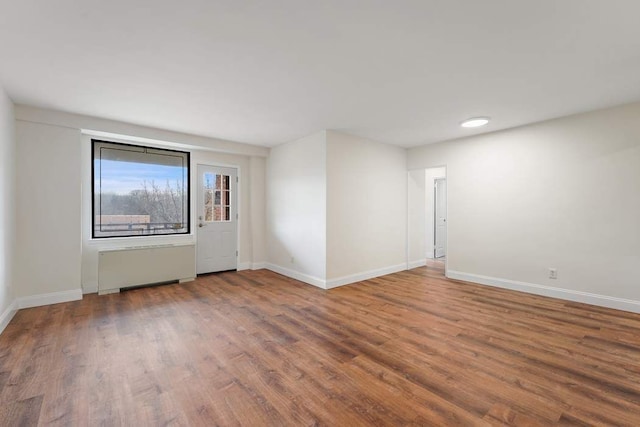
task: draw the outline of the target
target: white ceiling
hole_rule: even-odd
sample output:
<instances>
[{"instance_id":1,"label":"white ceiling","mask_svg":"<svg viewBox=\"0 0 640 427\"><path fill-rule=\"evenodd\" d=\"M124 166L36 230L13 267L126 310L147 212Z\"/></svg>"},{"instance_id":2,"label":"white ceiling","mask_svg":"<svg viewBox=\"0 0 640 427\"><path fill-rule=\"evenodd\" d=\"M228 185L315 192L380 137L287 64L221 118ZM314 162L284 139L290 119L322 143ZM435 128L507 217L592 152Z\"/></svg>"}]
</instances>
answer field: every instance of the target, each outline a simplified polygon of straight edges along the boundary
<instances>
[{"instance_id":1,"label":"white ceiling","mask_svg":"<svg viewBox=\"0 0 640 427\"><path fill-rule=\"evenodd\" d=\"M298 138L323 129L334 129L406 147L516 126L559 116L640 100L640 0L482 0L395 0L271 0L267 1L211 0L0 0L0 81L15 102L195 134L269 146ZM480 130L461 129L458 122L477 114L494 118L490 125Z\"/></svg>"}]
</instances>

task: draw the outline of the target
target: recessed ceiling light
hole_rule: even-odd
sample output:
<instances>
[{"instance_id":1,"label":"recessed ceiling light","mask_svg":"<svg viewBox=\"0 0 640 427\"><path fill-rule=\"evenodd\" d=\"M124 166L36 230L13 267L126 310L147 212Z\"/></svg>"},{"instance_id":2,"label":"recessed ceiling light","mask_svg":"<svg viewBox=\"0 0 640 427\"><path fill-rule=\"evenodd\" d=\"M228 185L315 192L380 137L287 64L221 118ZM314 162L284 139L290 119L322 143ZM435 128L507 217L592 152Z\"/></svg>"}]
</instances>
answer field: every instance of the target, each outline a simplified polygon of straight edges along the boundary
<instances>
[{"instance_id":1,"label":"recessed ceiling light","mask_svg":"<svg viewBox=\"0 0 640 427\"><path fill-rule=\"evenodd\" d=\"M487 125L490 119L487 117L475 117L466 120L461 123L461 126L467 128L473 128L482 126Z\"/></svg>"}]
</instances>

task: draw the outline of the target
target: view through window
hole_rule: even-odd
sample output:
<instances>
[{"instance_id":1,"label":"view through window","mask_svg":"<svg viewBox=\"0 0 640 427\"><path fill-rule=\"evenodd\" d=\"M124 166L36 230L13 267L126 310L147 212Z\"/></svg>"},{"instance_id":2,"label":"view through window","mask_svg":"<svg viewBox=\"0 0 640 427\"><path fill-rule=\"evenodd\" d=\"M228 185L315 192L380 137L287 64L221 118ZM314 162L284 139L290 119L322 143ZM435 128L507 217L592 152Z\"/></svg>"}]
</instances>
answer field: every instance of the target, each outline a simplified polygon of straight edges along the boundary
<instances>
[{"instance_id":1,"label":"view through window","mask_svg":"<svg viewBox=\"0 0 640 427\"><path fill-rule=\"evenodd\" d=\"M92 139L93 163L93 237L97 238L179 234L189 233L189 153L185 152L109 142Z\"/></svg>"},{"instance_id":2,"label":"view through window","mask_svg":"<svg viewBox=\"0 0 640 427\"><path fill-rule=\"evenodd\" d=\"M230 201L230 196L231 192L230 187L230 175L215 174L208 172L204 174L205 214L204 222L227 222L231 220L230 214L231 210Z\"/></svg>"}]
</instances>

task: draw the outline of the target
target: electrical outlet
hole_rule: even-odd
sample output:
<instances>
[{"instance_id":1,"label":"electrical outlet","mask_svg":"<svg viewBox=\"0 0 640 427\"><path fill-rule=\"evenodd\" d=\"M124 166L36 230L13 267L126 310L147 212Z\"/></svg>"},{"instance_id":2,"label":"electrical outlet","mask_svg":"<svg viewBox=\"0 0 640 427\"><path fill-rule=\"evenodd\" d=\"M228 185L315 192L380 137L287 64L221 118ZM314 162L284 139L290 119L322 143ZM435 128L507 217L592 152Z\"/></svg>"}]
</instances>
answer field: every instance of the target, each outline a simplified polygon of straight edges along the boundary
<instances>
[{"instance_id":1,"label":"electrical outlet","mask_svg":"<svg viewBox=\"0 0 640 427\"><path fill-rule=\"evenodd\" d=\"M552 279L557 279L557 269L555 268L549 268L549 278Z\"/></svg>"},{"instance_id":2,"label":"electrical outlet","mask_svg":"<svg viewBox=\"0 0 640 427\"><path fill-rule=\"evenodd\" d=\"M294 258L292 255L291 259L291 263L294 263Z\"/></svg>"}]
</instances>

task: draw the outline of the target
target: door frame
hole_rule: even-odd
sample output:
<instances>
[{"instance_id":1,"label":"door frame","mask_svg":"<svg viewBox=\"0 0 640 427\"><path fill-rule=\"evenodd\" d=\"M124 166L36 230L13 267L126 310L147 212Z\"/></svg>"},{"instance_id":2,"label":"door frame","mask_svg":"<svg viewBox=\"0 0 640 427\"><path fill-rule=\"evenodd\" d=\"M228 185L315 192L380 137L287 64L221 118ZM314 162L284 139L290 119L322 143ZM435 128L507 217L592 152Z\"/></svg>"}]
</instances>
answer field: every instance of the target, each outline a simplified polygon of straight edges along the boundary
<instances>
[{"instance_id":1,"label":"door frame","mask_svg":"<svg viewBox=\"0 0 640 427\"><path fill-rule=\"evenodd\" d=\"M446 163L417 167L407 168L407 186L405 189L407 196L406 239L405 246L405 257L407 269L414 268L425 264L430 260L434 260L428 256L434 256L435 247L434 249L435 234L434 225L430 223L435 217L435 196L429 191L433 191L434 180L438 178L449 178L449 167ZM427 171L431 171L429 174L430 182L425 181L424 192L424 202L429 201L429 204L424 204L421 209L424 214L420 216L421 223L424 224L424 231L420 237L411 228L411 212L416 209L408 191L412 171L424 171L425 175L423 179L427 180ZM415 240L412 239L420 239L424 244L424 251L422 255L425 261L418 265L414 262L415 254L411 254L411 246ZM444 273L445 277L449 277L449 256L445 256L444 263ZM446 239L447 255L451 252L449 246L449 219L447 218L447 233ZM451 194L447 185L447 217L449 216L449 194ZM433 173L433 169L441 169L438 174Z\"/></svg>"},{"instance_id":2,"label":"door frame","mask_svg":"<svg viewBox=\"0 0 640 427\"><path fill-rule=\"evenodd\" d=\"M197 160L195 166L191 171L191 179L193 184L194 197L191 198L191 219L193 227L193 236L196 249L196 265L197 263L197 222L198 212L197 214L199 191L198 170L199 166L211 167L232 168L237 170L237 190L236 211L238 216L237 220L236 239L236 245L238 253L236 261L236 271L240 271L248 268L240 263L240 255L242 252L240 235L241 233L241 220L242 216L241 205L241 196L242 192L241 187L242 182L241 175L242 167L236 164L230 164L218 162L211 163Z\"/></svg>"}]
</instances>

